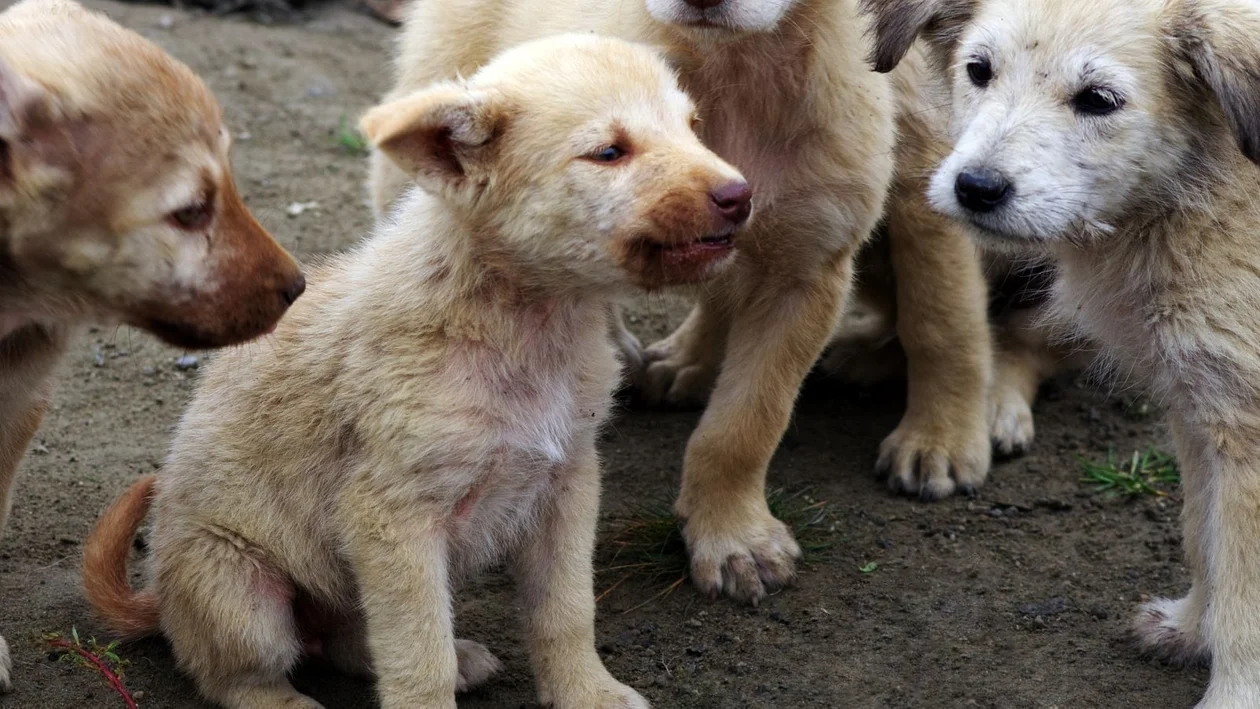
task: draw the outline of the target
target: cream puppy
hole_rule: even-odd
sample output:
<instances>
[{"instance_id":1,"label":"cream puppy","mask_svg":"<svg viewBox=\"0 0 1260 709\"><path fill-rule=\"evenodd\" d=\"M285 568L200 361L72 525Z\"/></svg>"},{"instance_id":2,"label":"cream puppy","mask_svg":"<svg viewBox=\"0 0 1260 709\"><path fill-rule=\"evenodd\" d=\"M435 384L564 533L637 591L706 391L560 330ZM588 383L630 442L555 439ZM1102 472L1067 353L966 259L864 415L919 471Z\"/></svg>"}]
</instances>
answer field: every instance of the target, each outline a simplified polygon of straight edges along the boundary
<instances>
[{"instance_id":1,"label":"cream puppy","mask_svg":"<svg viewBox=\"0 0 1260 709\"><path fill-rule=\"evenodd\" d=\"M800 549L789 528L771 514L764 491L768 466L787 426L801 384L827 344L842 314L852 281L854 257L880 219L894 167L894 98L890 82L865 66L864 26L855 0L428 0L410 3L399 45L392 99L435 81L473 73L503 48L558 32L592 32L660 45L679 68L684 89L698 101L699 132L706 145L741 170L756 191L758 214L730 269L701 288L690 289L698 305L674 334L644 351L624 328L616 332L629 362L641 364L642 398L648 404L706 407L687 447L676 509L691 558L691 580L701 592L754 603L793 581ZM965 466L979 478L988 468L988 450L983 412L987 372L959 378L958 388L971 388L979 425L957 427L959 435L938 436L933 417L910 416L891 440L889 459L912 460L947 449L960 454L978 444L982 465ZM376 155L369 185L375 206L382 215L408 184L408 176L384 156ZM900 466L916 492L922 485L906 466ZM941 493L954 491L947 463Z\"/></svg>"},{"instance_id":2,"label":"cream puppy","mask_svg":"<svg viewBox=\"0 0 1260 709\"><path fill-rule=\"evenodd\" d=\"M383 708L455 707L455 692L483 680L499 665L483 646L452 636L452 587L467 573L505 557L516 572L540 701L565 709L646 707L642 697L610 676L595 651L592 564L600 484L595 435L607 416L620 368L607 334L609 305L630 289L702 282L730 264L734 234L751 215L751 190L738 172L706 149L692 131L696 111L665 63L645 48L591 35L562 35L515 47L465 81L442 82L375 108L361 122L368 137L419 184L369 241L311 273L312 289L284 320L268 348L222 355L205 372L153 495L152 586L136 594L127 587L125 564L131 537L145 515L152 480L142 480L104 516L86 546L84 581L90 602L113 629L132 636L161 629L206 698L231 708L315 707L285 679L307 643L346 671L374 675Z\"/></svg>"},{"instance_id":3,"label":"cream puppy","mask_svg":"<svg viewBox=\"0 0 1260 709\"><path fill-rule=\"evenodd\" d=\"M1134 628L1144 649L1178 660L1211 660L1212 674L1201 708L1260 708L1260 367L1260 200L1260 4L1246 0L867 0L877 17L876 67L889 70L920 33L926 36L953 83L953 129L957 146L934 173L929 196L936 207L966 223L988 244L1014 252L1026 250L1054 259L1060 272L1051 303L1060 318L1101 350L1120 375L1145 384L1167 407L1184 481L1183 539L1194 585L1181 601L1157 600L1143 605Z\"/></svg>"}]
</instances>

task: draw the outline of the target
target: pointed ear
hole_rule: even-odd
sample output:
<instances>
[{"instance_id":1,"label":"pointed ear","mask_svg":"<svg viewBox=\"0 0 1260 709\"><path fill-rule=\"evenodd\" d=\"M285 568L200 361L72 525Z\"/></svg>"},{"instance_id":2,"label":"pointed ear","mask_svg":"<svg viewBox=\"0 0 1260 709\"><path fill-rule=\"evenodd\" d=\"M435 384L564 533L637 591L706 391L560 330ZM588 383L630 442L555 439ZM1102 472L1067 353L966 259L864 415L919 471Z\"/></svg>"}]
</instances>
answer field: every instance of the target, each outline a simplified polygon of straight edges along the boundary
<instances>
[{"instance_id":1,"label":"pointed ear","mask_svg":"<svg viewBox=\"0 0 1260 709\"><path fill-rule=\"evenodd\" d=\"M869 33L873 44L867 60L877 72L886 73L895 69L916 40L921 36L936 47L946 49L956 40L962 27L970 18L974 10L975 0L860 0L861 12L873 17Z\"/></svg>"},{"instance_id":2,"label":"pointed ear","mask_svg":"<svg viewBox=\"0 0 1260 709\"><path fill-rule=\"evenodd\" d=\"M51 97L45 89L16 71L4 60L0 59L0 185L12 185L15 175L13 145L23 140L35 123L52 117Z\"/></svg>"},{"instance_id":3,"label":"pointed ear","mask_svg":"<svg viewBox=\"0 0 1260 709\"><path fill-rule=\"evenodd\" d=\"M1220 107L1242 153L1253 162L1260 163L1260 11L1254 4L1240 0L1185 0L1174 13L1167 33L1173 42L1175 54L1193 69L1193 79L1211 91Z\"/></svg>"},{"instance_id":4,"label":"pointed ear","mask_svg":"<svg viewBox=\"0 0 1260 709\"><path fill-rule=\"evenodd\" d=\"M485 164L488 151L506 116L499 99L484 91L472 90L452 82L446 82L371 109L361 119L360 128L371 143L389 157L402 169L423 185L440 188L461 183Z\"/></svg>"}]
</instances>

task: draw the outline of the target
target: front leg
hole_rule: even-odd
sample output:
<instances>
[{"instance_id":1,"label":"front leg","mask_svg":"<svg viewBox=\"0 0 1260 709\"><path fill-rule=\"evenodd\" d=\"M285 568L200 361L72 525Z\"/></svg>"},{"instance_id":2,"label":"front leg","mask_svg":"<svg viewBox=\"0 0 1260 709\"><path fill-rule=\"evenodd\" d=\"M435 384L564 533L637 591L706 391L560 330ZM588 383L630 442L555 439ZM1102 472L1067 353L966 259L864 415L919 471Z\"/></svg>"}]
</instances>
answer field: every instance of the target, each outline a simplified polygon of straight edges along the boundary
<instances>
[{"instance_id":1,"label":"front leg","mask_svg":"<svg viewBox=\"0 0 1260 709\"><path fill-rule=\"evenodd\" d=\"M748 284L732 315L725 359L710 402L687 446L681 490L675 509L684 523L684 535L691 558L691 580L702 592L715 596L721 593L754 604L770 593L793 582L800 549L788 527L771 515L764 492L767 468L785 430L802 383L828 341L846 299L852 279L852 253L833 253L830 263L821 264L812 282L785 282L770 276Z\"/></svg>"},{"instance_id":2,"label":"front leg","mask_svg":"<svg viewBox=\"0 0 1260 709\"><path fill-rule=\"evenodd\" d=\"M971 495L985 481L991 462L988 416L988 401L993 355L987 312L987 287L976 248L960 227L931 211L920 196L926 192L922 179L900 181L887 218L896 289L897 333L907 356L907 407L899 425L882 443L877 466L888 475L890 488L930 502L960 491Z\"/></svg>"},{"instance_id":3,"label":"front leg","mask_svg":"<svg viewBox=\"0 0 1260 709\"><path fill-rule=\"evenodd\" d=\"M1255 444L1260 432L1256 426L1234 425L1226 426L1201 424L1190 438L1193 444L1177 450L1183 467L1194 476L1203 475L1203 515L1186 516L1186 521L1197 523L1198 529L1186 529L1185 542L1192 567L1201 566L1205 571L1202 588L1206 590L1202 628L1211 660L1210 682L1198 709L1226 709L1260 707L1260 451ZM1187 496L1187 511L1195 502ZM1199 588L1197 583L1189 598L1193 599Z\"/></svg>"},{"instance_id":4,"label":"front leg","mask_svg":"<svg viewBox=\"0 0 1260 709\"><path fill-rule=\"evenodd\" d=\"M378 694L383 709L454 709L459 675L448 576L448 543L443 514L436 506L426 509L417 504L403 504L398 495L392 496L382 480L356 479L339 500L338 515L346 532L346 550L360 588L366 624L368 648L378 682Z\"/></svg>"},{"instance_id":5,"label":"front leg","mask_svg":"<svg viewBox=\"0 0 1260 709\"><path fill-rule=\"evenodd\" d=\"M632 689L620 683L607 672L595 649L595 610L592 560L598 517L600 486L598 461L593 440L586 443L576 457L557 477L554 495L543 512L538 530L527 540L514 564L522 607L526 609L527 642L538 683L541 702L556 709L646 709L648 702Z\"/></svg>"}]
</instances>

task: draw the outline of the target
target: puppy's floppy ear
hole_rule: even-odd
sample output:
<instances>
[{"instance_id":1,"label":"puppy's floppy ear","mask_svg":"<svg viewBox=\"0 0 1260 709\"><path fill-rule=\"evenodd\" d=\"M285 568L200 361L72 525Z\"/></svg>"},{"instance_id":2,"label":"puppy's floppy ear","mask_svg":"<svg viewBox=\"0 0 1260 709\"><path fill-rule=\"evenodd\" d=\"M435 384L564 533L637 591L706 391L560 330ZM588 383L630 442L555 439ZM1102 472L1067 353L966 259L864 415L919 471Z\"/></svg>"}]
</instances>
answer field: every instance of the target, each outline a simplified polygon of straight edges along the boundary
<instances>
[{"instance_id":1,"label":"puppy's floppy ear","mask_svg":"<svg viewBox=\"0 0 1260 709\"><path fill-rule=\"evenodd\" d=\"M1246 0L1183 0L1172 16L1168 29L1177 57L1190 65L1197 80L1212 91L1243 154L1253 162L1260 163L1260 8Z\"/></svg>"},{"instance_id":2,"label":"puppy's floppy ear","mask_svg":"<svg viewBox=\"0 0 1260 709\"><path fill-rule=\"evenodd\" d=\"M421 184L438 187L460 184L483 164L488 150L506 117L501 100L485 91L472 90L452 82L445 82L369 110L360 120L360 128L371 143Z\"/></svg>"},{"instance_id":3,"label":"puppy's floppy ear","mask_svg":"<svg viewBox=\"0 0 1260 709\"><path fill-rule=\"evenodd\" d=\"M891 72L904 57L916 40L921 36L936 45L943 46L953 42L964 24L971 16L977 0L860 0L861 12L872 17L872 24L869 31L874 44L868 56L868 61L878 73Z\"/></svg>"}]
</instances>

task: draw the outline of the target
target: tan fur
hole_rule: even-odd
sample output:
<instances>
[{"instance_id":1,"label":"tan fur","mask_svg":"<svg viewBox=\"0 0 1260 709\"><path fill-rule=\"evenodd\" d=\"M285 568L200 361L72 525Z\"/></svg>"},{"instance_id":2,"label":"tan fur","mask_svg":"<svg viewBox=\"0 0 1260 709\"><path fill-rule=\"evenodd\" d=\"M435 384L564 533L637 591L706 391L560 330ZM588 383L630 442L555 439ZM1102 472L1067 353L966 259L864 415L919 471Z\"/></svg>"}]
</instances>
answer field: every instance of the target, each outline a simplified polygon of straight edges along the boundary
<instances>
[{"instance_id":1,"label":"tan fur","mask_svg":"<svg viewBox=\"0 0 1260 709\"><path fill-rule=\"evenodd\" d=\"M714 205L728 187L747 187L739 173L702 146L691 128L694 108L663 61L642 47L586 35L565 35L518 46L464 81L442 82L374 108L361 122L369 138L419 183L371 239L311 273L313 286L282 323L268 349L223 354L205 370L156 489L151 590L134 595L122 582L123 549L144 514L144 494L136 488L105 516L86 547L85 580L93 606L120 631L145 626L148 592L156 593L162 630L204 695L226 707L316 706L285 679L307 641L345 671L375 676L384 708L455 707L454 693L482 681L500 666L484 647L452 636L451 592L465 574L506 556L515 572L540 699L560 709L643 708L647 702L608 674L595 651L592 563L600 483L595 438L609 410L620 367L606 334L610 304L632 286L654 288L702 280L732 265L732 248L697 240L735 232L747 214L731 216ZM607 164L594 160L608 145L626 145L626 156Z\"/></svg>"},{"instance_id":2,"label":"tan fur","mask_svg":"<svg viewBox=\"0 0 1260 709\"><path fill-rule=\"evenodd\" d=\"M646 365L634 373L649 404L708 405L688 445L677 506L691 557L692 581L704 592L755 602L792 580L799 549L789 530L769 513L764 492L767 466L785 429L801 383L828 342L847 300L855 255L876 224L893 171L893 92L887 81L864 68L865 42L855 0L730 0L702 13L678 0L599 0L595 2L527 0L421 0L411 3L399 46L394 97L432 80L473 72L500 48L558 31L589 31L644 41L663 47L680 69L684 88L698 100L701 134L706 144L745 173L755 189L756 216L731 272L696 292L697 306L675 334L643 351L619 322L613 329L629 363ZM377 155L369 184L375 206L381 213L403 188L405 177ZM697 19L710 27L685 26Z\"/></svg>"},{"instance_id":3,"label":"tan fur","mask_svg":"<svg viewBox=\"0 0 1260 709\"><path fill-rule=\"evenodd\" d=\"M920 29L929 35L953 81L955 149L932 177L932 204L967 221L986 242L1011 250L1030 249L1056 260L1060 274L1051 306L1085 340L1096 343L1119 377L1146 385L1167 408L1183 476L1183 541L1194 584L1185 599L1144 603L1134 628L1143 649L1180 661L1210 660L1213 672L1200 709L1260 707L1260 351L1257 281L1260 172L1260 7L1245 0L882 0L870 2L884 29L877 55L895 60ZM976 209L949 194L959 174L979 168L998 172L1012 187L997 208ZM977 82L969 64L992 62L991 78Z\"/></svg>"},{"instance_id":4,"label":"tan fur","mask_svg":"<svg viewBox=\"0 0 1260 709\"><path fill-rule=\"evenodd\" d=\"M46 403L49 376L74 325L89 321L132 324L183 347L223 346L248 340L270 329L304 288L303 276L289 255L255 222L234 189L227 153L229 142L220 109L203 83L187 68L138 35L68 0L25 0L0 14L0 533L8 508L15 472ZM179 226L172 215L204 203L207 223ZM0 692L9 686L9 661L0 638Z\"/></svg>"}]
</instances>

